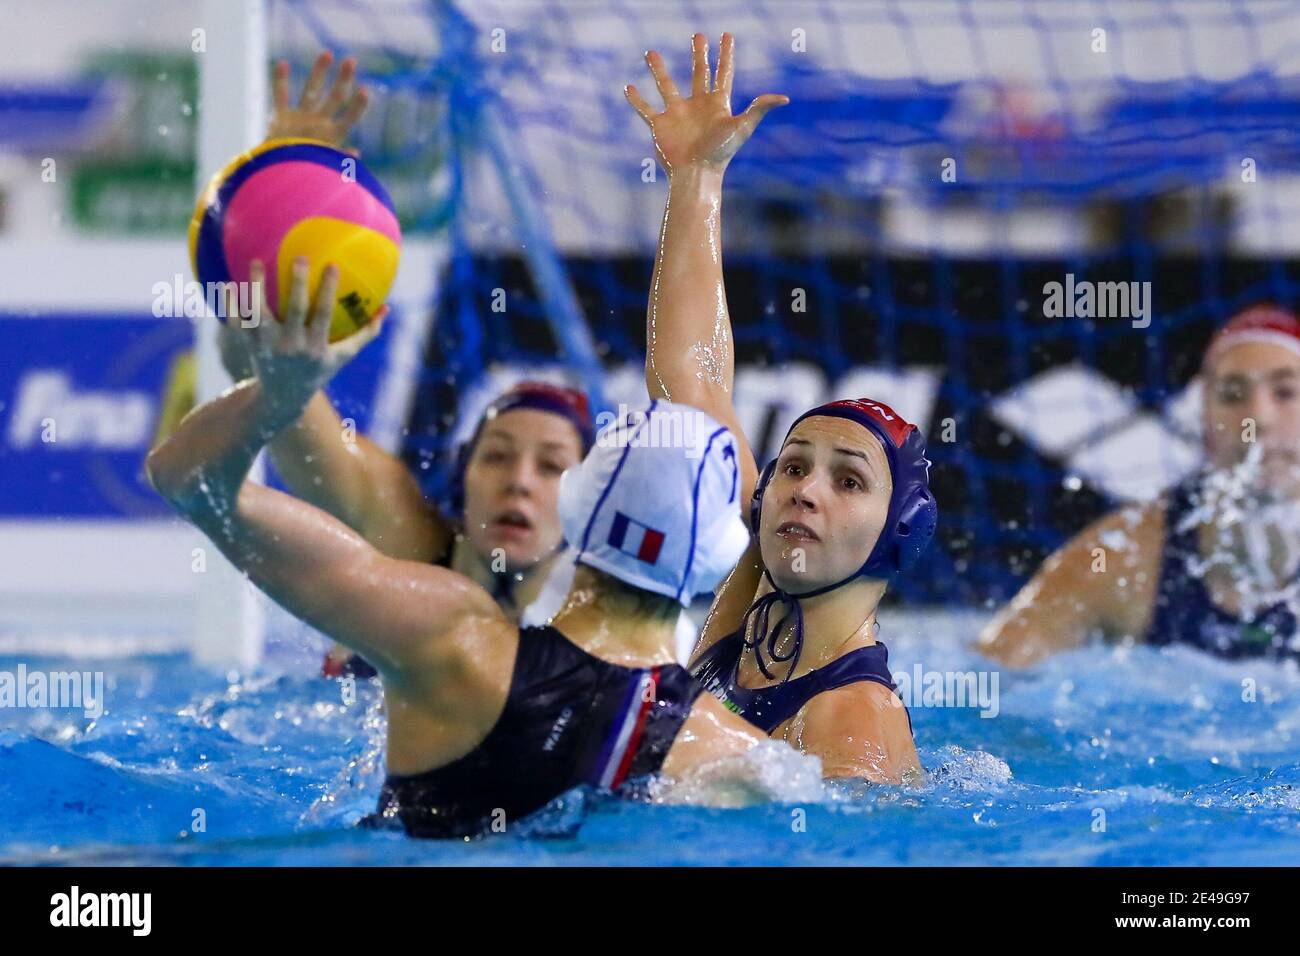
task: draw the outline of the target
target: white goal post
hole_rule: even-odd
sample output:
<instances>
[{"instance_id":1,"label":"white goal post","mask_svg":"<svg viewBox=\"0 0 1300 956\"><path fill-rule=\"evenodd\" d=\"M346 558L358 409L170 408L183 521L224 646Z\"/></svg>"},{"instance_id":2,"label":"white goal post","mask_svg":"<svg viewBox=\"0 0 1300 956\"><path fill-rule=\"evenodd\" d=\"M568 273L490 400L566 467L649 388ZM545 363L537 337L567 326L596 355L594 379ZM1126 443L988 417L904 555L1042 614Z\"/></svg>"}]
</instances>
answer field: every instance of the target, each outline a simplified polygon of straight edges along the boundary
<instances>
[{"instance_id":1,"label":"white goal post","mask_svg":"<svg viewBox=\"0 0 1300 956\"><path fill-rule=\"evenodd\" d=\"M267 38L264 0L204 0L202 10L203 50L199 55L199 119L196 194L232 157L262 141L266 126L267 78ZM192 649L195 660L202 664L251 666L261 658L266 620L262 597L215 548L210 548L203 579L198 591L196 627ZM232 383L221 363L216 340L217 322L200 319L196 326L196 401L203 402L215 396ZM260 481L265 471L260 457L251 476Z\"/></svg>"}]
</instances>

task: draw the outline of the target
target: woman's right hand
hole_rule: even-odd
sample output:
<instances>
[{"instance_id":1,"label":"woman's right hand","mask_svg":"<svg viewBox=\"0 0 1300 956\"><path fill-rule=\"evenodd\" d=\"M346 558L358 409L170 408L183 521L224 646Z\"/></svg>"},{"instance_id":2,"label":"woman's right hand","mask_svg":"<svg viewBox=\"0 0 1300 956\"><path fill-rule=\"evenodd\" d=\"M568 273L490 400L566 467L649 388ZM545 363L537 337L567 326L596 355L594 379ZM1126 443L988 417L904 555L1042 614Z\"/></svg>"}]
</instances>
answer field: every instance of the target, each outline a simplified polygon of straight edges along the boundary
<instances>
[{"instance_id":1,"label":"woman's right hand","mask_svg":"<svg viewBox=\"0 0 1300 956\"><path fill-rule=\"evenodd\" d=\"M240 326L242 318L237 312L233 313L228 311L225 321L221 323L217 333L218 348L222 364L234 383L254 377L255 373L249 348L248 338Z\"/></svg>"},{"instance_id":2,"label":"woman's right hand","mask_svg":"<svg viewBox=\"0 0 1300 956\"><path fill-rule=\"evenodd\" d=\"M708 61L708 42L702 33L693 36L693 66L691 96L682 97L669 75L661 55L652 49L646 53L646 60L665 105L663 112L657 114L632 84L625 87L625 96L650 128L659 160L670 176L682 167L700 165L722 171L768 112L789 102L785 95L767 94L756 97L742 114L732 116L730 101L733 78L734 38L728 33L722 34L717 72L711 85Z\"/></svg>"},{"instance_id":3,"label":"woman's right hand","mask_svg":"<svg viewBox=\"0 0 1300 956\"><path fill-rule=\"evenodd\" d=\"M236 319L239 314L232 297L228 309L228 328L243 336L243 348L261 386L264 401L287 421L297 420L317 390L329 382L338 371L378 335L388 310L386 306L361 330L333 344L328 341L331 316L339 278L338 268L332 264L325 269L316 296L315 307L311 307L308 287L309 265L305 258L299 257L293 261L287 307L283 320L277 320L266 298L264 265L256 259L250 263L250 279L258 293L254 301L261 305L247 322Z\"/></svg>"}]
</instances>

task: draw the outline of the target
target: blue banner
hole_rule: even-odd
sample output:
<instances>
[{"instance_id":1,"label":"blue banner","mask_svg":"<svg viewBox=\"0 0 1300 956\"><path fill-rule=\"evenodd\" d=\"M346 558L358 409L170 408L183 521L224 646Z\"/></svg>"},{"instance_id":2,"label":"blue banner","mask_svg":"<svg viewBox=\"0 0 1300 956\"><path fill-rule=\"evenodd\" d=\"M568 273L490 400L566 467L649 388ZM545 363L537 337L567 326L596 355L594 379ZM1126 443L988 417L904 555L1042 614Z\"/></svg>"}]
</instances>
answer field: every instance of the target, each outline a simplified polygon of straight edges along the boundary
<instances>
[{"instance_id":1,"label":"blue banner","mask_svg":"<svg viewBox=\"0 0 1300 956\"><path fill-rule=\"evenodd\" d=\"M28 317L0 314L0 335L4 356L0 370L0 519L117 518L158 518L170 511L145 480L143 463L158 430L166 390L178 387L193 370L186 368L193 345L193 325L190 319L63 313ZM356 420L358 432L365 432L383 362L384 345L372 344L331 384L330 393L341 413Z\"/></svg>"}]
</instances>

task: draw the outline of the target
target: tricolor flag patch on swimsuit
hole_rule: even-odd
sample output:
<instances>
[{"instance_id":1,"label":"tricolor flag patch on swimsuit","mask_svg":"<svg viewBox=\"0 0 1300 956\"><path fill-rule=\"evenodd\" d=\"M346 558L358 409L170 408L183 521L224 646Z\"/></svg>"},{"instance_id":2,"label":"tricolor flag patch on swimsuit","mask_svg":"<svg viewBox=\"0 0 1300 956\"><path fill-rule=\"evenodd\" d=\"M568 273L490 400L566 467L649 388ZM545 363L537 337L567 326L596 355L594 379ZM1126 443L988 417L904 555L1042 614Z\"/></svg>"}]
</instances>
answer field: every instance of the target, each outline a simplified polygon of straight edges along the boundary
<instances>
[{"instance_id":1,"label":"tricolor flag patch on swimsuit","mask_svg":"<svg viewBox=\"0 0 1300 956\"><path fill-rule=\"evenodd\" d=\"M664 532L651 528L632 519L622 512L616 511L607 542L620 551L649 564L654 564L658 559L665 537Z\"/></svg>"}]
</instances>

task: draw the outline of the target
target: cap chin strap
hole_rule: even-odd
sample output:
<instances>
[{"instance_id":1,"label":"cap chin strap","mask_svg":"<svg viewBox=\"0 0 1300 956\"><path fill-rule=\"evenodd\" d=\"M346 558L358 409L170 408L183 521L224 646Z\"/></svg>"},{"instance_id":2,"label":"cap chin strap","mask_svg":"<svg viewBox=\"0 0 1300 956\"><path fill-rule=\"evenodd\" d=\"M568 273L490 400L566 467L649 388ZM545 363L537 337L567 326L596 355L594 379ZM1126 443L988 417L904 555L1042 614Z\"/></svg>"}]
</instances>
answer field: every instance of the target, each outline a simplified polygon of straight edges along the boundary
<instances>
[{"instance_id":1,"label":"cap chin strap","mask_svg":"<svg viewBox=\"0 0 1300 956\"><path fill-rule=\"evenodd\" d=\"M803 649L804 629L804 616L800 599L822 595L845 585L865 575L869 567L865 566L849 576L835 583L806 592L792 593L779 588L765 567L763 575L774 589L755 600L740 621L740 633L744 647L753 649L758 667L765 678L772 680L777 679L764 662L763 644L767 644L767 656L773 664L791 662L781 683L788 681L795 672ZM783 655L777 652L777 643L786 624L793 616L793 643L788 653ZM774 628L769 628L771 610L778 603L785 603L790 609L780 619ZM755 617L754 639L748 637L751 616Z\"/></svg>"}]
</instances>

